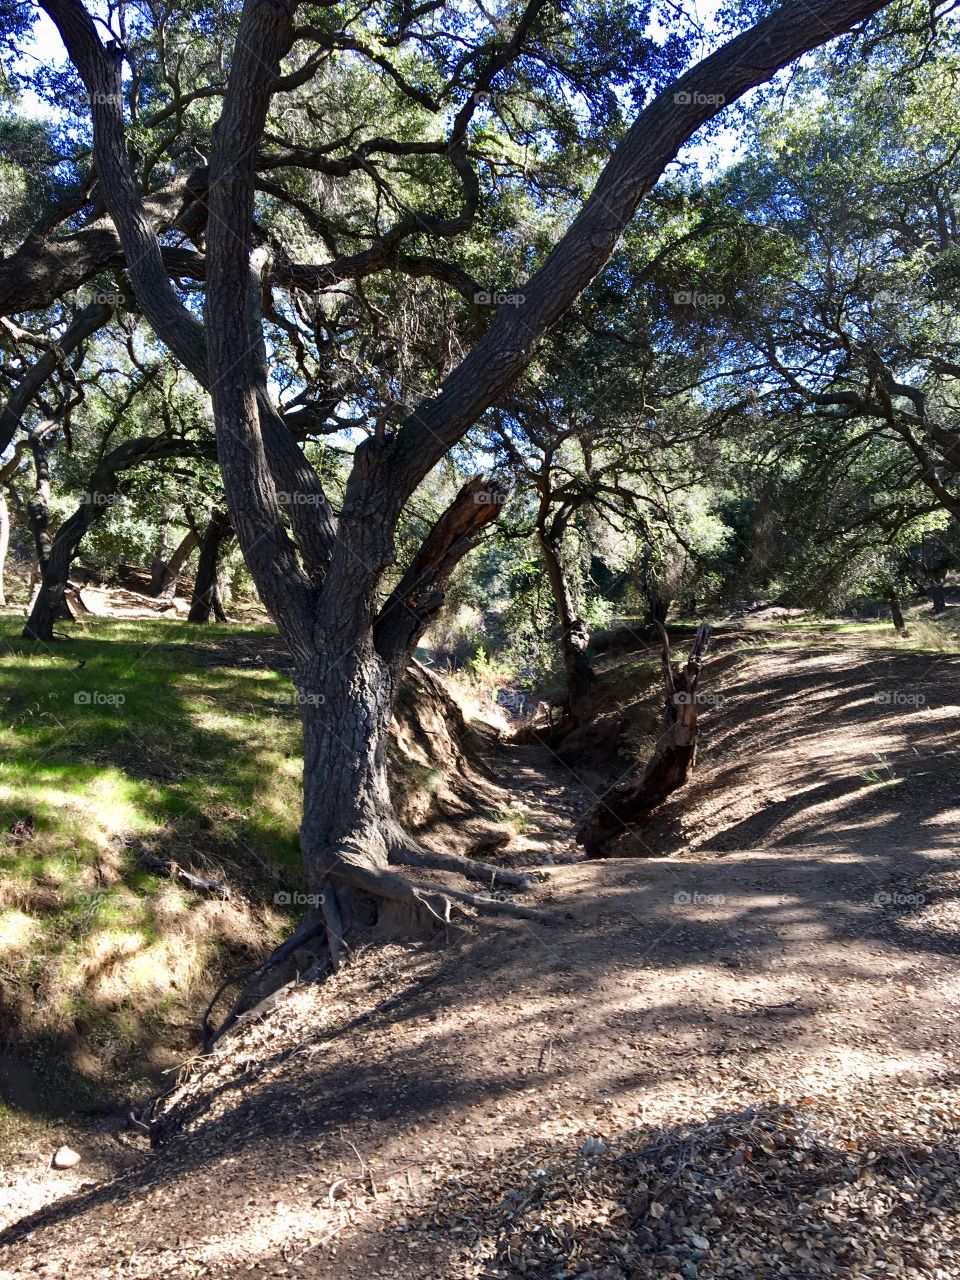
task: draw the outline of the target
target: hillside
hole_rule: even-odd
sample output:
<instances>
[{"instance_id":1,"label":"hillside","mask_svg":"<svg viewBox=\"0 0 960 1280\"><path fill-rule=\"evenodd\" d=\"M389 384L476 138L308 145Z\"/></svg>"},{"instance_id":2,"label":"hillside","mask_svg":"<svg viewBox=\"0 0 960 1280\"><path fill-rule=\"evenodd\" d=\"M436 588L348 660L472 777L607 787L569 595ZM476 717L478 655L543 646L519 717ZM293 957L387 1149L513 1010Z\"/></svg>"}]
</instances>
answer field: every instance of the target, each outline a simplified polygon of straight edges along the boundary
<instances>
[{"instance_id":1,"label":"hillside","mask_svg":"<svg viewBox=\"0 0 960 1280\"><path fill-rule=\"evenodd\" d=\"M537 868L536 900L556 918L551 928L516 920L482 921L417 944L357 940L349 964L322 985L302 984L263 1017L184 1067L154 1111L153 1146L110 1116L70 1135L87 1160L66 1176L43 1171L43 1153L23 1149L13 1162L27 1189L9 1214L0 1274L78 1276L605 1277L912 1277L945 1280L958 1272L957 986L960 979L960 856L954 836L960 803L954 756L960 744L960 660L945 633L895 647L878 629L770 627L725 631L704 680L714 699L704 720L705 747L696 778L625 852L649 856L574 863L570 821L613 770L609 755L577 773L539 748L485 747L504 809L524 816L503 855ZM637 651L606 658L599 699L628 750L640 748L655 696Z\"/></svg>"},{"instance_id":2,"label":"hillside","mask_svg":"<svg viewBox=\"0 0 960 1280\"><path fill-rule=\"evenodd\" d=\"M301 789L301 735L288 657L270 628L199 628L166 621L99 621L71 641L34 651L19 639L22 618L0 618L0 927L0 1150L34 1140L31 1120L112 1113L120 1098L151 1094L198 1044L199 1016L223 978L255 964L297 921L303 884L297 845ZM509 842L515 829L505 798L483 770L483 726L470 730L460 709L434 677L414 665L399 704L391 744L393 784L402 816L427 844L440 822L445 843L468 847ZM191 887L181 872L206 882L206 888Z\"/></svg>"}]
</instances>

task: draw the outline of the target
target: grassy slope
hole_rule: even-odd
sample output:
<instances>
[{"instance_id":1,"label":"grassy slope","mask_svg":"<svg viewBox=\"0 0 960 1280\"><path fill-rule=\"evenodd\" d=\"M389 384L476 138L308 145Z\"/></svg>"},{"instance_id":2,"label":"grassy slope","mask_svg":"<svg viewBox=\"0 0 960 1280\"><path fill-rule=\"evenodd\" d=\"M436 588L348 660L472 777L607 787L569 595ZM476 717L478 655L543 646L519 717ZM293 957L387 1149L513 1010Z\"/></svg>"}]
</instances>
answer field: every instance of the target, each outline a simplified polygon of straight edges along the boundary
<instances>
[{"instance_id":1,"label":"grassy slope","mask_svg":"<svg viewBox=\"0 0 960 1280\"><path fill-rule=\"evenodd\" d=\"M274 891L300 888L295 838L300 809L300 729L289 679L268 669L219 666L212 640L223 633L169 621L99 621L88 637L39 648L20 641L21 618L0 618L0 833L32 814L36 833L22 843L0 834L0 999L19 1029L16 1039L49 1042L86 1078L161 1067L185 1047L197 1004L217 973L281 932L285 919L271 906ZM147 873L138 861L144 850L223 877L237 890L229 903L186 894L170 880ZM270 634L263 627L238 633L251 643ZM149 1046L163 1042L168 1047L149 1061Z\"/></svg>"}]
</instances>

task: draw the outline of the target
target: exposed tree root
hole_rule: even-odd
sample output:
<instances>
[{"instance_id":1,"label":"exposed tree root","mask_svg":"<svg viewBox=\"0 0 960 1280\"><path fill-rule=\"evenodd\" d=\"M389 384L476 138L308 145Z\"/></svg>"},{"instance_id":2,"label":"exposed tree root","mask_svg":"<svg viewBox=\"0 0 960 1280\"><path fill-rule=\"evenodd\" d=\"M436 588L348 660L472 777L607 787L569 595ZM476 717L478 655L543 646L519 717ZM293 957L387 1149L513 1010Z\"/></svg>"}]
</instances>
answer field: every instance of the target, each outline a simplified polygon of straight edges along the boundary
<instances>
[{"instance_id":1,"label":"exposed tree root","mask_svg":"<svg viewBox=\"0 0 960 1280\"><path fill-rule=\"evenodd\" d=\"M298 928L263 961L258 965L230 976L222 983L207 1006L202 1021L204 1047L206 1051L239 1020L250 985L282 963L302 945L325 932L326 924L324 919L311 910ZM218 1029L214 1031L210 1024L210 1015L223 993L231 986L242 982L246 983L244 990Z\"/></svg>"},{"instance_id":2,"label":"exposed tree root","mask_svg":"<svg viewBox=\"0 0 960 1280\"><path fill-rule=\"evenodd\" d=\"M419 885L388 869L371 869L350 858L342 858L331 868L323 890L320 910L312 910L297 930L257 966L231 976L221 984L207 1007L202 1022L204 1046L207 1053L228 1032L267 1011L284 992L299 982L312 980L326 972L326 961L317 961L306 971L250 1005L250 992L264 976L287 960L296 950L311 940L324 936L333 972L341 966L346 948L341 894L353 890L376 900L404 907L423 923L450 926L454 909L465 913L468 907L481 914L504 915L550 925L558 922L552 914L508 900L499 890L488 895L439 886ZM435 855L406 846L397 849L397 860L405 853L422 860L417 864L467 874L488 884L494 877L522 889L533 883L529 877L455 855ZM227 988L243 982L244 990L216 1031L210 1024L211 1013Z\"/></svg>"},{"instance_id":3,"label":"exposed tree root","mask_svg":"<svg viewBox=\"0 0 960 1280\"><path fill-rule=\"evenodd\" d=\"M672 663L669 639L663 625L657 624L661 639L664 688L664 708L655 749L642 774L606 792L584 819L576 836L589 858L612 857L620 837L687 782L695 764L698 738L698 685L704 656L709 641L710 627L705 621L697 630L685 667Z\"/></svg>"},{"instance_id":4,"label":"exposed tree root","mask_svg":"<svg viewBox=\"0 0 960 1280\"><path fill-rule=\"evenodd\" d=\"M554 917L547 913L521 905L501 897L492 897L441 887L418 885L404 877L386 869L372 869L345 859L337 863L329 874L338 881L371 896L407 906L416 911L431 916L439 923L450 924L453 903L464 903L485 914L503 914L544 923L555 923Z\"/></svg>"},{"instance_id":5,"label":"exposed tree root","mask_svg":"<svg viewBox=\"0 0 960 1280\"><path fill-rule=\"evenodd\" d=\"M340 966L344 947L342 918L336 892L332 885L328 884L324 892L322 900L322 910L326 927L327 941L331 962L335 972Z\"/></svg>"},{"instance_id":6,"label":"exposed tree root","mask_svg":"<svg viewBox=\"0 0 960 1280\"><path fill-rule=\"evenodd\" d=\"M390 860L393 864L415 867L423 867L456 873L467 879L482 884L491 890L500 885L506 885L522 891L528 889L533 882L530 876L520 872L498 867L492 864L460 855L434 852L403 843L391 847Z\"/></svg>"},{"instance_id":7,"label":"exposed tree root","mask_svg":"<svg viewBox=\"0 0 960 1280\"><path fill-rule=\"evenodd\" d=\"M463 902L486 914L504 914L549 925L558 923L556 917L550 913L531 908L505 898L491 897L445 888L444 894L458 902Z\"/></svg>"}]
</instances>

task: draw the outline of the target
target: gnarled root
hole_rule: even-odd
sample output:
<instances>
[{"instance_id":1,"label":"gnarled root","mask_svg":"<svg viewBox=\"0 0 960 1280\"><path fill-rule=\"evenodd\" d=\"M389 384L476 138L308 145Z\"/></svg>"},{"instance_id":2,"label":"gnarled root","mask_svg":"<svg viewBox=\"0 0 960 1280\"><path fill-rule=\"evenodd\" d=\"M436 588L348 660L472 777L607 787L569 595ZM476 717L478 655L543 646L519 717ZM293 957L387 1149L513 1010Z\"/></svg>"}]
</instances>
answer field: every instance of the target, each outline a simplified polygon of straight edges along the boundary
<instances>
[{"instance_id":1,"label":"gnarled root","mask_svg":"<svg viewBox=\"0 0 960 1280\"><path fill-rule=\"evenodd\" d=\"M325 918L312 909L299 927L262 962L252 968L230 976L220 986L209 1003L203 1017L202 1028L204 1047L206 1051L240 1020L247 1021L258 1013L265 1010L261 1007L273 1002L279 991L271 993L252 1007L247 1004L250 992L263 977L283 963L301 947L326 931ZM245 984L241 994L220 1026L214 1031L210 1022L212 1012L224 992L231 986L241 982ZM284 990L289 983L279 989Z\"/></svg>"},{"instance_id":2,"label":"gnarled root","mask_svg":"<svg viewBox=\"0 0 960 1280\"><path fill-rule=\"evenodd\" d=\"M296 931L259 965L226 980L211 1000L203 1019L204 1046L207 1051L232 1028L266 1012L286 990L299 982L314 979L330 969L337 971L347 949L344 939L352 894L400 908L423 925L451 926L455 913L503 915L548 925L558 922L552 914L511 901L501 890L491 890L490 894L476 893L440 886L418 884L387 868L369 868L353 856L343 856L331 866L323 887L320 908L310 912ZM523 890L533 883L529 877L453 855L435 855L406 846L398 847L395 861L402 861L404 851L420 865L455 871L488 884L493 879ZM289 959L301 946L324 936L330 963L317 961L305 971L257 1000L253 995L263 977ZM210 1015L225 990L233 984L245 982L243 992L215 1032L210 1023Z\"/></svg>"},{"instance_id":3,"label":"gnarled root","mask_svg":"<svg viewBox=\"0 0 960 1280\"><path fill-rule=\"evenodd\" d=\"M406 842L395 842L390 849L390 863L418 868L422 867L456 873L466 879L483 885L492 890L499 886L509 886L521 891L530 888L533 882L529 875L470 858L462 855L429 851Z\"/></svg>"},{"instance_id":4,"label":"gnarled root","mask_svg":"<svg viewBox=\"0 0 960 1280\"><path fill-rule=\"evenodd\" d=\"M330 877L343 884L377 899L385 899L389 902L408 907L418 914L433 918L437 923L450 924L453 912L461 903L483 914L502 914L543 923L554 923L554 918L549 914L514 902L499 893L495 896L472 893L440 886L419 885L396 873L386 869L373 869L348 859L341 859L330 871Z\"/></svg>"}]
</instances>

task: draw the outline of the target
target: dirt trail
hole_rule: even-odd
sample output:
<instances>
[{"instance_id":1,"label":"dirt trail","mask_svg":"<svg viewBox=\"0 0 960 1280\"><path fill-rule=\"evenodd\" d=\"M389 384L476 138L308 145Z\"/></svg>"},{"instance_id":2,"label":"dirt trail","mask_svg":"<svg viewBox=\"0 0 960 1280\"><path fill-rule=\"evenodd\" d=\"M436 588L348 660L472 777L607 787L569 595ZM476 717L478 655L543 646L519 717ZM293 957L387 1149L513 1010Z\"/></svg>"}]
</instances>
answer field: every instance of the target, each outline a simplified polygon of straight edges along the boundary
<instances>
[{"instance_id":1,"label":"dirt trail","mask_svg":"<svg viewBox=\"0 0 960 1280\"><path fill-rule=\"evenodd\" d=\"M960 860L955 829L960 810L960 665L953 654L899 654L840 645L754 651L726 664L726 697L705 720L707 744L698 778L643 837L666 857L575 864L567 819L592 798L557 762L512 748L506 782L529 816L520 838L541 876L535 896L559 921L552 929L511 920L424 944L365 947L325 986L303 988L186 1079L167 1114L167 1141L135 1170L63 1200L6 1233L0 1275L435 1278L514 1277L696 1280L897 1276L950 1280L960 1273L960 1038Z\"/></svg>"}]
</instances>

